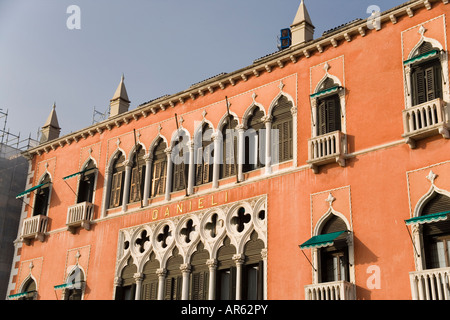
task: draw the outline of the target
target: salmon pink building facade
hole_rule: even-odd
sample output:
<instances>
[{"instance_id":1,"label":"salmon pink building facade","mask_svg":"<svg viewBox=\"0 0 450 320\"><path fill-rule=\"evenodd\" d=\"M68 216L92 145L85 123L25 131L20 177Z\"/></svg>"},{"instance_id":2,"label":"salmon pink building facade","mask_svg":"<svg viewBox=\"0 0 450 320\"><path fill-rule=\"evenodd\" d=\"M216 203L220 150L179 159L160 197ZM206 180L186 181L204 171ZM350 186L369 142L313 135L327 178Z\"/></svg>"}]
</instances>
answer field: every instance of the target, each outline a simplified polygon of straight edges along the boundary
<instances>
[{"instance_id":1,"label":"salmon pink building facade","mask_svg":"<svg viewBox=\"0 0 450 320\"><path fill-rule=\"evenodd\" d=\"M356 20L313 39L314 27L302 0L291 28L288 47L256 60L250 66L200 82L179 93L153 100L131 109L123 77L112 99L109 119L60 138L55 107L44 127L41 145L26 152L30 167L26 190L17 197L24 199L23 216L16 243L16 258L8 291L8 299L159 300L291 300L450 299L450 141L448 38L449 1L414 0L365 20Z\"/></svg>"}]
</instances>

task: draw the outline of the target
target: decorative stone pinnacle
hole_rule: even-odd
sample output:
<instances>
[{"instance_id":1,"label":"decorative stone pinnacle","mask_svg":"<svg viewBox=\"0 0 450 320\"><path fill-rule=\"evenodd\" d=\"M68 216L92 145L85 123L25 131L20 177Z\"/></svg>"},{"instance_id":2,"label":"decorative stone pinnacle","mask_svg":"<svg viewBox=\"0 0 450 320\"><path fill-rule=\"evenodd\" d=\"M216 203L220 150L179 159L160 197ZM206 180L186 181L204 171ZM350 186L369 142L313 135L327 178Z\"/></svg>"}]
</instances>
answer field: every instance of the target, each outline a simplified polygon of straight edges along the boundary
<instances>
[{"instance_id":1,"label":"decorative stone pinnacle","mask_svg":"<svg viewBox=\"0 0 450 320\"><path fill-rule=\"evenodd\" d=\"M423 37L425 33L427 30L422 24L419 29L418 33Z\"/></svg>"},{"instance_id":2,"label":"decorative stone pinnacle","mask_svg":"<svg viewBox=\"0 0 450 320\"><path fill-rule=\"evenodd\" d=\"M336 199L331 193L332 192L330 192L327 199L324 201L328 202L330 207L331 207L333 203Z\"/></svg>"},{"instance_id":3,"label":"decorative stone pinnacle","mask_svg":"<svg viewBox=\"0 0 450 320\"><path fill-rule=\"evenodd\" d=\"M434 182L437 177L437 176L431 169L430 171L426 178L433 184L434 184Z\"/></svg>"}]
</instances>

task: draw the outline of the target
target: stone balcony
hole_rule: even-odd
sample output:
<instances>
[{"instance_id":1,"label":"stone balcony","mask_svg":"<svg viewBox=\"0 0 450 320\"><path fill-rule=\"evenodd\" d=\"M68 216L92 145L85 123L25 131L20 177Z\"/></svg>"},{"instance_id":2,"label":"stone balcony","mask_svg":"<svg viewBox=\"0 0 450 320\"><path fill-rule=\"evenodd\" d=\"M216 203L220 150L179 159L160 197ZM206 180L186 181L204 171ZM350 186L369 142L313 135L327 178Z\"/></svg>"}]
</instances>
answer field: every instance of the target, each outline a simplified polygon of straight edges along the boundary
<instances>
[{"instance_id":1,"label":"stone balcony","mask_svg":"<svg viewBox=\"0 0 450 320\"><path fill-rule=\"evenodd\" d=\"M432 269L414 272L410 272L410 279L412 298L414 300L450 300L450 268L438 268L436 269Z\"/></svg>"},{"instance_id":2,"label":"stone balcony","mask_svg":"<svg viewBox=\"0 0 450 320\"><path fill-rule=\"evenodd\" d=\"M47 230L48 217L44 215L37 215L32 217L24 219L22 229L21 236L21 240L27 244L33 239L37 239L42 242L44 241L45 234Z\"/></svg>"},{"instance_id":3,"label":"stone balcony","mask_svg":"<svg viewBox=\"0 0 450 320\"><path fill-rule=\"evenodd\" d=\"M68 208L67 218L66 225L69 231L73 233L75 232L76 228L81 227L87 230L90 230L91 220L92 222L94 211L94 204L87 202L83 202L72 206Z\"/></svg>"},{"instance_id":4,"label":"stone balcony","mask_svg":"<svg viewBox=\"0 0 450 320\"><path fill-rule=\"evenodd\" d=\"M356 300L355 284L345 281L336 281L334 282L330 282L308 285L305 286L305 296L306 300Z\"/></svg>"},{"instance_id":5,"label":"stone balcony","mask_svg":"<svg viewBox=\"0 0 450 320\"><path fill-rule=\"evenodd\" d=\"M313 138L308 140L308 163L316 174L319 170L319 166L331 163L337 162L340 166L345 167L346 143L346 135L340 131L335 131L330 133Z\"/></svg>"},{"instance_id":6,"label":"stone balcony","mask_svg":"<svg viewBox=\"0 0 450 320\"><path fill-rule=\"evenodd\" d=\"M446 139L450 138L449 132L450 126L450 111L445 101L439 98L410 108L403 111L404 134L402 135L413 150L416 146L416 141L432 136L440 134Z\"/></svg>"}]
</instances>

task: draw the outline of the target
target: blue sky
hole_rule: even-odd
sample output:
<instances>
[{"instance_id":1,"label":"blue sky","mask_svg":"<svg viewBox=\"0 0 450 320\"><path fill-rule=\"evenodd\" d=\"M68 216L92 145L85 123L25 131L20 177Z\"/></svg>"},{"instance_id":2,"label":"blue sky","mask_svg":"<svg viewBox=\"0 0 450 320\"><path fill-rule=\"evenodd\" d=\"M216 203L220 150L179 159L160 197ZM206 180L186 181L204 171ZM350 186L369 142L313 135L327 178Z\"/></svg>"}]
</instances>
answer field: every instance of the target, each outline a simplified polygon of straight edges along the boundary
<instances>
[{"instance_id":1,"label":"blue sky","mask_svg":"<svg viewBox=\"0 0 450 320\"><path fill-rule=\"evenodd\" d=\"M7 127L13 133L36 138L37 131L45 123L54 101L63 135L77 131L92 124L94 109L105 112L123 73L132 109L145 102L166 94L173 94L186 89L191 85L222 72L231 72L252 64L253 60L277 50L277 38L282 28L290 27L301 0L94 0L0 0L0 110L9 113ZM315 38L320 37L324 31L358 18L368 18L367 7L377 5L384 11L407 1L403 0L306 0L305 2L315 27ZM81 9L80 30L68 30L66 23L71 14L66 12L69 5L76 5Z\"/></svg>"}]
</instances>

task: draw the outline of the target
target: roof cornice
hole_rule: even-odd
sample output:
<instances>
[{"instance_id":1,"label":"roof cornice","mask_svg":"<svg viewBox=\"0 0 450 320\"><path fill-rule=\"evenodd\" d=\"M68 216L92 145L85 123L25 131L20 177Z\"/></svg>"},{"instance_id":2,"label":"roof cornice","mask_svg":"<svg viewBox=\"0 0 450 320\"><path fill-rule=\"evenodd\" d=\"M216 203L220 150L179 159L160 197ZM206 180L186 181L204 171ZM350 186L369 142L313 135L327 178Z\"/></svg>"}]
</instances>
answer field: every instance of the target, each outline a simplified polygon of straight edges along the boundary
<instances>
[{"instance_id":1,"label":"roof cornice","mask_svg":"<svg viewBox=\"0 0 450 320\"><path fill-rule=\"evenodd\" d=\"M133 120L138 120L149 116L184 103L189 99L194 100L200 96L212 94L218 90L224 90L228 85L235 86L242 82L246 82L251 77L258 77L265 72L271 73L275 68L282 68L289 63L296 63L303 59L307 59L314 53L322 53L326 47L338 47L341 43L350 42L357 36L366 37L368 28L367 24L368 19L356 21L334 31L330 32L315 40L285 49L255 60L253 64L230 73L224 73L193 85L186 90L170 95L166 95L141 105L136 108L75 132L32 148L23 153L29 156L46 153L72 143L96 134L128 123ZM425 8L429 11L433 8L432 4L439 2L447 5L450 0L412 0L388 10L380 14L380 26L386 22L396 24L399 17L407 15L412 18L416 10Z\"/></svg>"}]
</instances>

